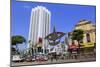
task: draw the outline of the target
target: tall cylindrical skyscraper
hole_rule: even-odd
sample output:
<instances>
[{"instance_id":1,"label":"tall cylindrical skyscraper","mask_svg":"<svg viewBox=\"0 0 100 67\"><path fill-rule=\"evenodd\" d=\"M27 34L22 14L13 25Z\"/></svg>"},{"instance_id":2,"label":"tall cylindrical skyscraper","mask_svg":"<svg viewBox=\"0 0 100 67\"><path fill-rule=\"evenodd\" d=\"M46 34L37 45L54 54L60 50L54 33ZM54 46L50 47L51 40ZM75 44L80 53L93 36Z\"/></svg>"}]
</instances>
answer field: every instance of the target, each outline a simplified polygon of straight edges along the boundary
<instances>
[{"instance_id":1,"label":"tall cylindrical skyscraper","mask_svg":"<svg viewBox=\"0 0 100 67\"><path fill-rule=\"evenodd\" d=\"M41 44L43 49L45 49L45 48L48 44L47 40L43 38L45 38L45 36L47 36L50 32L50 24L51 14L49 10L42 6L38 6L34 8L32 8L31 15L30 23L29 34L29 41L31 41L31 45L35 45L39 43L37 42L43 42ZM29 45L28 45L29 47L31 46Z\"/></svg>"}]
</instances>

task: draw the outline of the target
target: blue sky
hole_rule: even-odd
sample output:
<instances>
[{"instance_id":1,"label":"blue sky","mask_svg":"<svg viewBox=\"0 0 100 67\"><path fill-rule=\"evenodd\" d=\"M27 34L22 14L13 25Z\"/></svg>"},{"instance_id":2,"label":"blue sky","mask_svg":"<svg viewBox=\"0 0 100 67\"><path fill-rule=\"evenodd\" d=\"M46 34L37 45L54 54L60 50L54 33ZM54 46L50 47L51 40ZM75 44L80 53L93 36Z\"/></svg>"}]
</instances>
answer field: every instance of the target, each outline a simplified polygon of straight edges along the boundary
<instances>
[{"instance_id":1,"label":"blue sky","mask_svg":"<svg viewBox=\"0 0 100 67\"><path fill-rule=\"evenodd\" d=\"M31 2L23 2L12 0L11 11L11 34L14 35L21 35L25 37L27 40L28 38L29 27L30 21L31 9L37 6L42 6L46 7L50 12L51 10L51 32L54 25L55 26L57 31L65 32L66 33L72 31L73 27L74 29L74 25L75 25L82 19L90 20L91 21L95 24L96 20L95 18L96 18L95 14L96 10L95 11L96 7L94 6L86 6L80 5L64 4L55 4L47 3ZM25 47L24 45L23 49Z\"/></svg>"}]
</instances>

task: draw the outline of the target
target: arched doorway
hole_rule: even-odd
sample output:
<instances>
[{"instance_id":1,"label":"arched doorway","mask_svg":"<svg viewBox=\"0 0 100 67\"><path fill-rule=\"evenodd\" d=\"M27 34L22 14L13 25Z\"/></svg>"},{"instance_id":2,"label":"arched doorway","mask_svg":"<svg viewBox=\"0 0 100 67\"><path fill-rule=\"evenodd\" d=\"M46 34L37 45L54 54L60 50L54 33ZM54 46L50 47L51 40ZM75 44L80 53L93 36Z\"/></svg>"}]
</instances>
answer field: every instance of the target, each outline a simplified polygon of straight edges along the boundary
<instances>
[{"instance_id":1,"label":"arched doorway","mask_svg":"<svg viewBox=\"0 0 100 67\"><path fill-rule=\"evenodd\" d=\"M88 33L86 34L87 42L91 42L90 38L90 34Z\"/></svg>"}]
</instances>

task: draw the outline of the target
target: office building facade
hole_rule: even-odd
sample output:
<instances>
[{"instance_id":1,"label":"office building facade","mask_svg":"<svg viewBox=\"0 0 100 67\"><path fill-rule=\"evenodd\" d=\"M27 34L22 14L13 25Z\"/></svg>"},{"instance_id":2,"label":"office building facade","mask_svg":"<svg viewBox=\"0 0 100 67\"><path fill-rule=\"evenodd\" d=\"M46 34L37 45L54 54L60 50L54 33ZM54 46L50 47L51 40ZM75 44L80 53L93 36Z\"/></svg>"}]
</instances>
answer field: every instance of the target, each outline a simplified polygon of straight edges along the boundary
<instances>
[{"instance_id":1,"label":"office building facade","mask_svg":"<svg viewBox=\"0 0 100 67\"><path fill-rule=\"evenodd\" d=\"M50 23L51 15L50 11L46 8L42 6L38 6L34 8L33 8L31 12L30 26L29 31L29 42L28 47L31 48L32 46L32 49L34 45L36 47L34 48L41 47L43 50L46 49L47 44L48 46L48 42L45 38L44 40L45 36L47 36L50 32Z\"/></svg>"}]
</instances>

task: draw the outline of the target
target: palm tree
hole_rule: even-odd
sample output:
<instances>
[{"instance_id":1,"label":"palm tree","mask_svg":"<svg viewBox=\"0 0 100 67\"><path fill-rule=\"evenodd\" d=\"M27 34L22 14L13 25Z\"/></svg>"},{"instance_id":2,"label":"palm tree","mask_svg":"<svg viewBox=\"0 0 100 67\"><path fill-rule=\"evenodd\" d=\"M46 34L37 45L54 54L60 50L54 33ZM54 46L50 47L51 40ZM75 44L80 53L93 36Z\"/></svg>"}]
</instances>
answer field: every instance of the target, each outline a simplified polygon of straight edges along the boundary
<instances>
[{"instance_id":1,"label":"palm tree","mask_svg":"<svg viewBox=\"0 0 100 67\"><path fill-rule=\"evenodd\" d=\"M80 51L80 41L82 41L84 36L83 33L84 35L84 31L80 29L76 29L78 30L74 30L72 33L72 35L71 39L73 40L77 40L79 48Z\"/></svg>"},{"instance_id":2,"label":"palm tree","mask_svg":"<svg viewBox=\"0 0 100 67\"><path fill-rule=\"evenodd\" d=\"M16 44L21 44L25 42L26 44L26 40L23 36L17 35L11 37L11 42L12 46L16 46L16 51L18 51L18 46L17 48L18 45Z\"/></svg>"}]
</instances>

